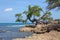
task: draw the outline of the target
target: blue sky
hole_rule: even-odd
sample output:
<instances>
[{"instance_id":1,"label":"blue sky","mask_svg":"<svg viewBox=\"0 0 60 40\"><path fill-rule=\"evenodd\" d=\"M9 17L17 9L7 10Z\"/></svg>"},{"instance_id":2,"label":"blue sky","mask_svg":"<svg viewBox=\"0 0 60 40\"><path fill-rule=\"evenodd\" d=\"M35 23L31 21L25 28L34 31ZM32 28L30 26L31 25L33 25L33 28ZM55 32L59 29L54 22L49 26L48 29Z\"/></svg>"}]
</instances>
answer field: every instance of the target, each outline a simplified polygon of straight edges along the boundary
<instances>
[{"instance_id":1,"label":"blue sky","mask_svg":"<svg viewBox=\"0 0 60 40\"><path fill-rule=\"evenodd\" d=\"M46 0L0 0L0 23L10 22L12 22L10 23L15 22L16 17L15 16L16 13L20 13L26 10L27 10L28 6L28 5L32 5L32 6L36 5L42 7L45 12L46 10L46 8L47 4L43 2ZM58 12L55 8L53 11L51 9L52 15L52 16L55 20L56 19L60 18L60 11L58 9Z\"/></svg>"}]
</instances>

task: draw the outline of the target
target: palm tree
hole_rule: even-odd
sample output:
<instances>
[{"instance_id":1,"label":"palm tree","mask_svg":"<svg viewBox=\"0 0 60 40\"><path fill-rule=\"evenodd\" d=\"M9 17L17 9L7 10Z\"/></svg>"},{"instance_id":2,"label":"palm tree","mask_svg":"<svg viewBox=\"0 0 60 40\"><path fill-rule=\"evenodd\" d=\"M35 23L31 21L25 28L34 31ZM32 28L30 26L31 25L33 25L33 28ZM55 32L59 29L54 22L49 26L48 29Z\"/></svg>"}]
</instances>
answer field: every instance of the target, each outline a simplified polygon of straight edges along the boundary
<instances>
[{"instance_id":1,"label":"palm tree","mask_svg":"<svg viewBox=\"0 0 60 40\"><path fill-rule=\"evenodd\" d=\"M50 10L56 8L56 7L60 7L60 0L46 0L46 1L48 4L47 8Z\"/></svg>"}]
</instances>

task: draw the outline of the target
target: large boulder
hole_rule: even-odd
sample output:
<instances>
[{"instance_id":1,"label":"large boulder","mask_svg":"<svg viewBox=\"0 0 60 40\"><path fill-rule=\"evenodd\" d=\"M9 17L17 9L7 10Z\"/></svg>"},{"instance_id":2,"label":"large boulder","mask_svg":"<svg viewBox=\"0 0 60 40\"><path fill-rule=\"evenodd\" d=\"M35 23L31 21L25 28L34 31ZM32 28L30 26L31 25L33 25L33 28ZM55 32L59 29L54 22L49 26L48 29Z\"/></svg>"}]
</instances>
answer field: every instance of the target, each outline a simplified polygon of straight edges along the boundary
<instances>
[{"instance_id":1,"label":"large boulder","mask_svg":"<svg viewBox=\"0 0 60 40\"><path fill-rule=\"evenodd\" d=\"M47 26L46 28L44 24L37 24L35 28L29 27L24 27L19 29L20 32L28 32L39 33L43 33L47 31Z\"/></svg>"},{"instance_id":2,"label":"large boulder","mask_svg":"<svg viewBox=\"0 0 60 40\"><path fill-rule=\"evenodd\" d=\"M51 23L51 25L47 27L47 32L50 32L52 30L60 31L60 24L56 24L52 25Z\"/></svg>"},{"instance_id":3,"label":"large boulder","mask_svg":"<svg viewBox=\"0 0 60 40\"><path fill-rule=\"evenodd\" d=\"M19 31L22 32L30 32L34 29L30 27L22 27L24 28L20 28Z\"/></svg>"},{"instance_id":4,"label":"large boulder","mask_svg":"<svg viewBox=\"0 0 60 40\"><path fill-rule=\"evenodd\" d=\"M37 24L35 28L33 30L34 33L45 33L47 30L48 29L44 26L46 25L41 24Z\"/></svg>"},{"instance_id":5,"label":"large boulder","mask_svg":"<svg viewBox=\"0 0 60 40\"><path fill-rule=\"evenodd\" d=\"M43 33L48 32L52 30L56 30L55 29L60 31L60 24L58 24L58 21L51 21L50 23L46 24L38 24L34 26L35 25L29 25L19 29L19 31L24 32L28 32L39 33Z\"/></svg>"}]
</instances>

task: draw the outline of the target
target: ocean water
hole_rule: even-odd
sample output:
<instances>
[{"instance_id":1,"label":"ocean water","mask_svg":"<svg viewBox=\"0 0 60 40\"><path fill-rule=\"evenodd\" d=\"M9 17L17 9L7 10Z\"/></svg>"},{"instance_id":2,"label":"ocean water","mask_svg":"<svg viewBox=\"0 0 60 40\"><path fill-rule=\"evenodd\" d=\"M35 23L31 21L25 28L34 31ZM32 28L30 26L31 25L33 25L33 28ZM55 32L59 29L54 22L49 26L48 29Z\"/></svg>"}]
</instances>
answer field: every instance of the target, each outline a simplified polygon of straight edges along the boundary
<instances>
[{"instance_id":1,"label":"ocean water","mask_svg":"<svg viewBox=\"0 0 60 40\"><path fill-rule=\"evenodd\" d=\"M27 24L27 25L32 23L25 23L25 24L21 23L0 23L0 36L0 40L12 40L14 38L24 38L26 36L32 35L32 33L30 32L19 32L19 30L18 29L22 27L26 24ZM7 32L2 32L1 30L3 30Z\"/></svg>"}]
</instances>

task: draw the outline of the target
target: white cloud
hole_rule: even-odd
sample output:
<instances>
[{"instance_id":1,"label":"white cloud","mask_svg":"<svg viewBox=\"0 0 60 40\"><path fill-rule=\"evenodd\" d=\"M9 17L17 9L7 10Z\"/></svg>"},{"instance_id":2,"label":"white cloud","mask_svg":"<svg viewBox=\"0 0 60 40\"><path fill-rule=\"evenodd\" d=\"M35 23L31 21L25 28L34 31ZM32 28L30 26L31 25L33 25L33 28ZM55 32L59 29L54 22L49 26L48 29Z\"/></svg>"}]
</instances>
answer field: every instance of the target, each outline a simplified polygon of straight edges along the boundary
<instances>
[{"instance_id":1,"label":"white cloud","mask_svg":"<svg viewBox=\"0 0 60 40\"><path fill-rule=\"evenodd\" d=\"M13 10L13 8L7 8L3 10L6 12L14 11Z\"/></svg>"}]
</instances>

